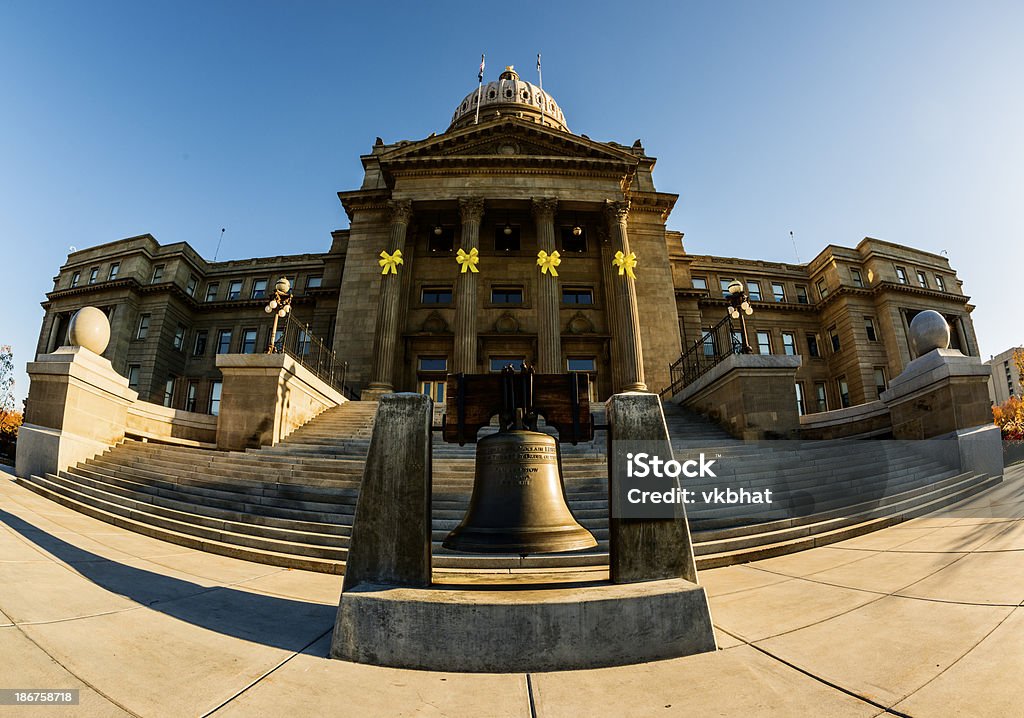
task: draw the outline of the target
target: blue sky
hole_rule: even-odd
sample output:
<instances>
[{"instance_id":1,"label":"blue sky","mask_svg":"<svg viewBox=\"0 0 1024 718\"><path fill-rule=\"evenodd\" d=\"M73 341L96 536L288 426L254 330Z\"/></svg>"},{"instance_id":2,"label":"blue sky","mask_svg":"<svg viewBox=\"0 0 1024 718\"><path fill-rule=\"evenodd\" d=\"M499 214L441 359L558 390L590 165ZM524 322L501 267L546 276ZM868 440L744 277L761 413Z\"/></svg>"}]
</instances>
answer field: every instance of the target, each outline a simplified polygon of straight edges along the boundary
<instances>
[{"instance_id":1,"label":"blue sky","mask_svg":"<svg viewBox=\"0 0 1024 718\"><path fill-rule=\"evenodd\" d=\"M19 370L32 357L43 311L39 306L71 244L80 248L149 231L162 242L186 241L211 258L222 226L227 229L220 258L325 250L331 229L348 225L334 193L359 186L360 156L375 140L417 139L445 129L457 103L474 88L480 52L487 52L489 80L510 63L533 81L535 52L543 51L545 88L559 101L573 132L629 144L638 137L659 160L654 176L659 190L681 194L668 226L685 232L688 251L793 261L792 230L803 262L829 243L853 245L867 235L948 254L978 308L973 317L984 356L1024 342L1024 325L1005 318L1008 298L997 286L1024 267L1024 41L1024 4L929 2L482 3L60 2L0 0L0 240L9 277L0 343L13 343ZM18 398L27 392L27 376L18 373Z\"/></svg>"}]
</instances>

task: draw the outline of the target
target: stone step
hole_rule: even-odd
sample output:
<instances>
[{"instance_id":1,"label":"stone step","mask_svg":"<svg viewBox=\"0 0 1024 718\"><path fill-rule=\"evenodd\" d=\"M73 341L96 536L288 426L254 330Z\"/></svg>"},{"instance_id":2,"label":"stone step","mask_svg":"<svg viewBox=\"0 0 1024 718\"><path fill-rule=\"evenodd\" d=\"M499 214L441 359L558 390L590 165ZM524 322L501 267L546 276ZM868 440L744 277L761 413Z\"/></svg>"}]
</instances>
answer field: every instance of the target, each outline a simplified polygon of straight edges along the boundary
<instances>
[{"instance_id":1,"label":"stone step","mask_svg":"<svg viewBox=\"0 0 1024 718\"><path fill-rule=\"evenodd\" d=\"M342 562L347 554L345 549L266 539L244 534L208 529L195 523L168 519L140 510L134 510L54 484L48 479L33 475L29 480L19 479L19 483L41 494L86 514L141 533L202 550L210 543L225 547L233 546L244 551L248 560L260 561L264 558L289 557L309 570L318 570L310 560ZM325 572L339 572L332 569Z\"/></svg>"}]
</instances>

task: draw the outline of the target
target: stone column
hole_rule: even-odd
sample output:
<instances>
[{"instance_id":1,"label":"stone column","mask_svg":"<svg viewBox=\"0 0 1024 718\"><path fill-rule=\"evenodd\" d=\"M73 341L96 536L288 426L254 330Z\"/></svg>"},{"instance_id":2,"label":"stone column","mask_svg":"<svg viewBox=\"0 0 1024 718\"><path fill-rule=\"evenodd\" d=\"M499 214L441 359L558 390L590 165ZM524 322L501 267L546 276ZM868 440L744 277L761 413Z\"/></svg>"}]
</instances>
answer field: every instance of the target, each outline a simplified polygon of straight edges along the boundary
<instances>
[{"instance_id":1,"label":"stone column","mask_svg":"<svg viewBox=\"0 0 1024 718\"><path fill-rule=\"evenodd\" d=\"M558 279L548 274L541 274L538 266L538 289L537 294L538 316L538 348L536 362L538 373L547 374L564 373L565 369L561 360L560 323L559 311L560 301ZM532 211L536 224L538 248L550 254L556 250L554 219L557 202L556 198L532 198Z\"/></svg>"},{"instance_id":2,"label":"stone column","mask_svg":"<svg viewBox=\"0 0 1024 718\"><path fill-rule=\"evenodd\" d=\"M409 271L405 264L398 267L398 274L387 273L381 276L381 281L376 324L376 337L371 379L368 389L371 396L394 391L393 376L396 352L399 336L399 310L403 271ZM412 213L412 200L392 200L390 204L392 215L388 245L385 249L389 254L399 250L405 252L406 236Z\"/></svg>"},{"instance_id":3,"label":"stone column","mask_svg":"<svg viewBox=\"0 0 1024 718\"><path fill-rule=\"evenodd\" d=\"M615 309L612 335L615 345L615 358L619 365L622 384L617 390L621 392L636 391L648 391L644 380L643 357L635 284L634 280L626 274L619 275L616 267L612 276ZM618 202L606 201L605 210L613 252L620 251L625 255L630 255L627 227L629 201Z\"/></svg>"},{"instance_id":4,"label":"stone column","mask_svg":"<svg viewBox=\"0 0 1024 718\"><path fill-rule=\"evenodd\" d=\"M468 271L459 274L456 281L455 300L456 311L454 333L454 350L453 373L475 373L477 369L477 294L478 274ZM484 200L479 197L459 198L462 225L461 232L461 248L467 252L479 247L480 224L484 209Z\"/></svg>"}]
</instances>

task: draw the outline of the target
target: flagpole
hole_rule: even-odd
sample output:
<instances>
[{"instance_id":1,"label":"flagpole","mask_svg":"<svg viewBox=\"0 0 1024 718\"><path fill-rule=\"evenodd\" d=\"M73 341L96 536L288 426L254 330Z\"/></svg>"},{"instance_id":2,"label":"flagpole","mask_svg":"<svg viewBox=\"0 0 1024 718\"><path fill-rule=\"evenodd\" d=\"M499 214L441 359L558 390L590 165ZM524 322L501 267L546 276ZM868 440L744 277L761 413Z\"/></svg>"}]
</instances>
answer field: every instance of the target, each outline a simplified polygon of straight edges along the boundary
<instances>
[{"instance_id":1,"label":"flagpole","mask_svg":"<svg viewBox=\"0 0 1024 718\"><path fill-rule=\"evenodd\" d=\"M539 88L541 91L542 126L544 125L544 121L546 117L546 113L545 109L546 103L546 97L543 92L543 85L541 63L541 53L537 53L537 67Z\"/></svg>"},{"instance_id":2,"label":"flagpole","mask_svg":"<svg viewBox=\"0 0 1024 718\"><path fill-rule=\"evenodd\" d=\"M476 110L474 124L478 124L479 121L480 105L482 94L482 83L485 66L485 55L482 53L478 77L478 95L476 105Z\"/></svg>"}]
</instances>

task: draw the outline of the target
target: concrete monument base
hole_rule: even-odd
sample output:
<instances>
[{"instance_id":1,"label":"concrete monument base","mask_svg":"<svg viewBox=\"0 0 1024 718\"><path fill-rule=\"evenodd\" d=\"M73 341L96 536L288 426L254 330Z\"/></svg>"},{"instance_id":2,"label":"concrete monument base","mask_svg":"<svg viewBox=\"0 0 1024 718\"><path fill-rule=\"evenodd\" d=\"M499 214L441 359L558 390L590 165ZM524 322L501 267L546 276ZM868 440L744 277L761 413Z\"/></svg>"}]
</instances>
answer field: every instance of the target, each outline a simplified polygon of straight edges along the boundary
<instances>
[{"instance_id":1,"label":"concrete monument base","mask_svg":"<svg viewBox=\"0 0 1024 718\"><path fill-rule=\"evenodd\" d=\"M717 650L704 588L683 578L622 584L602 583L541 588L526 586L443 586L416 588L364 583L343 592L330 657L390 667L440 671L510 673L583 669L633 664Z\"/></svg>"}]
</instances>

